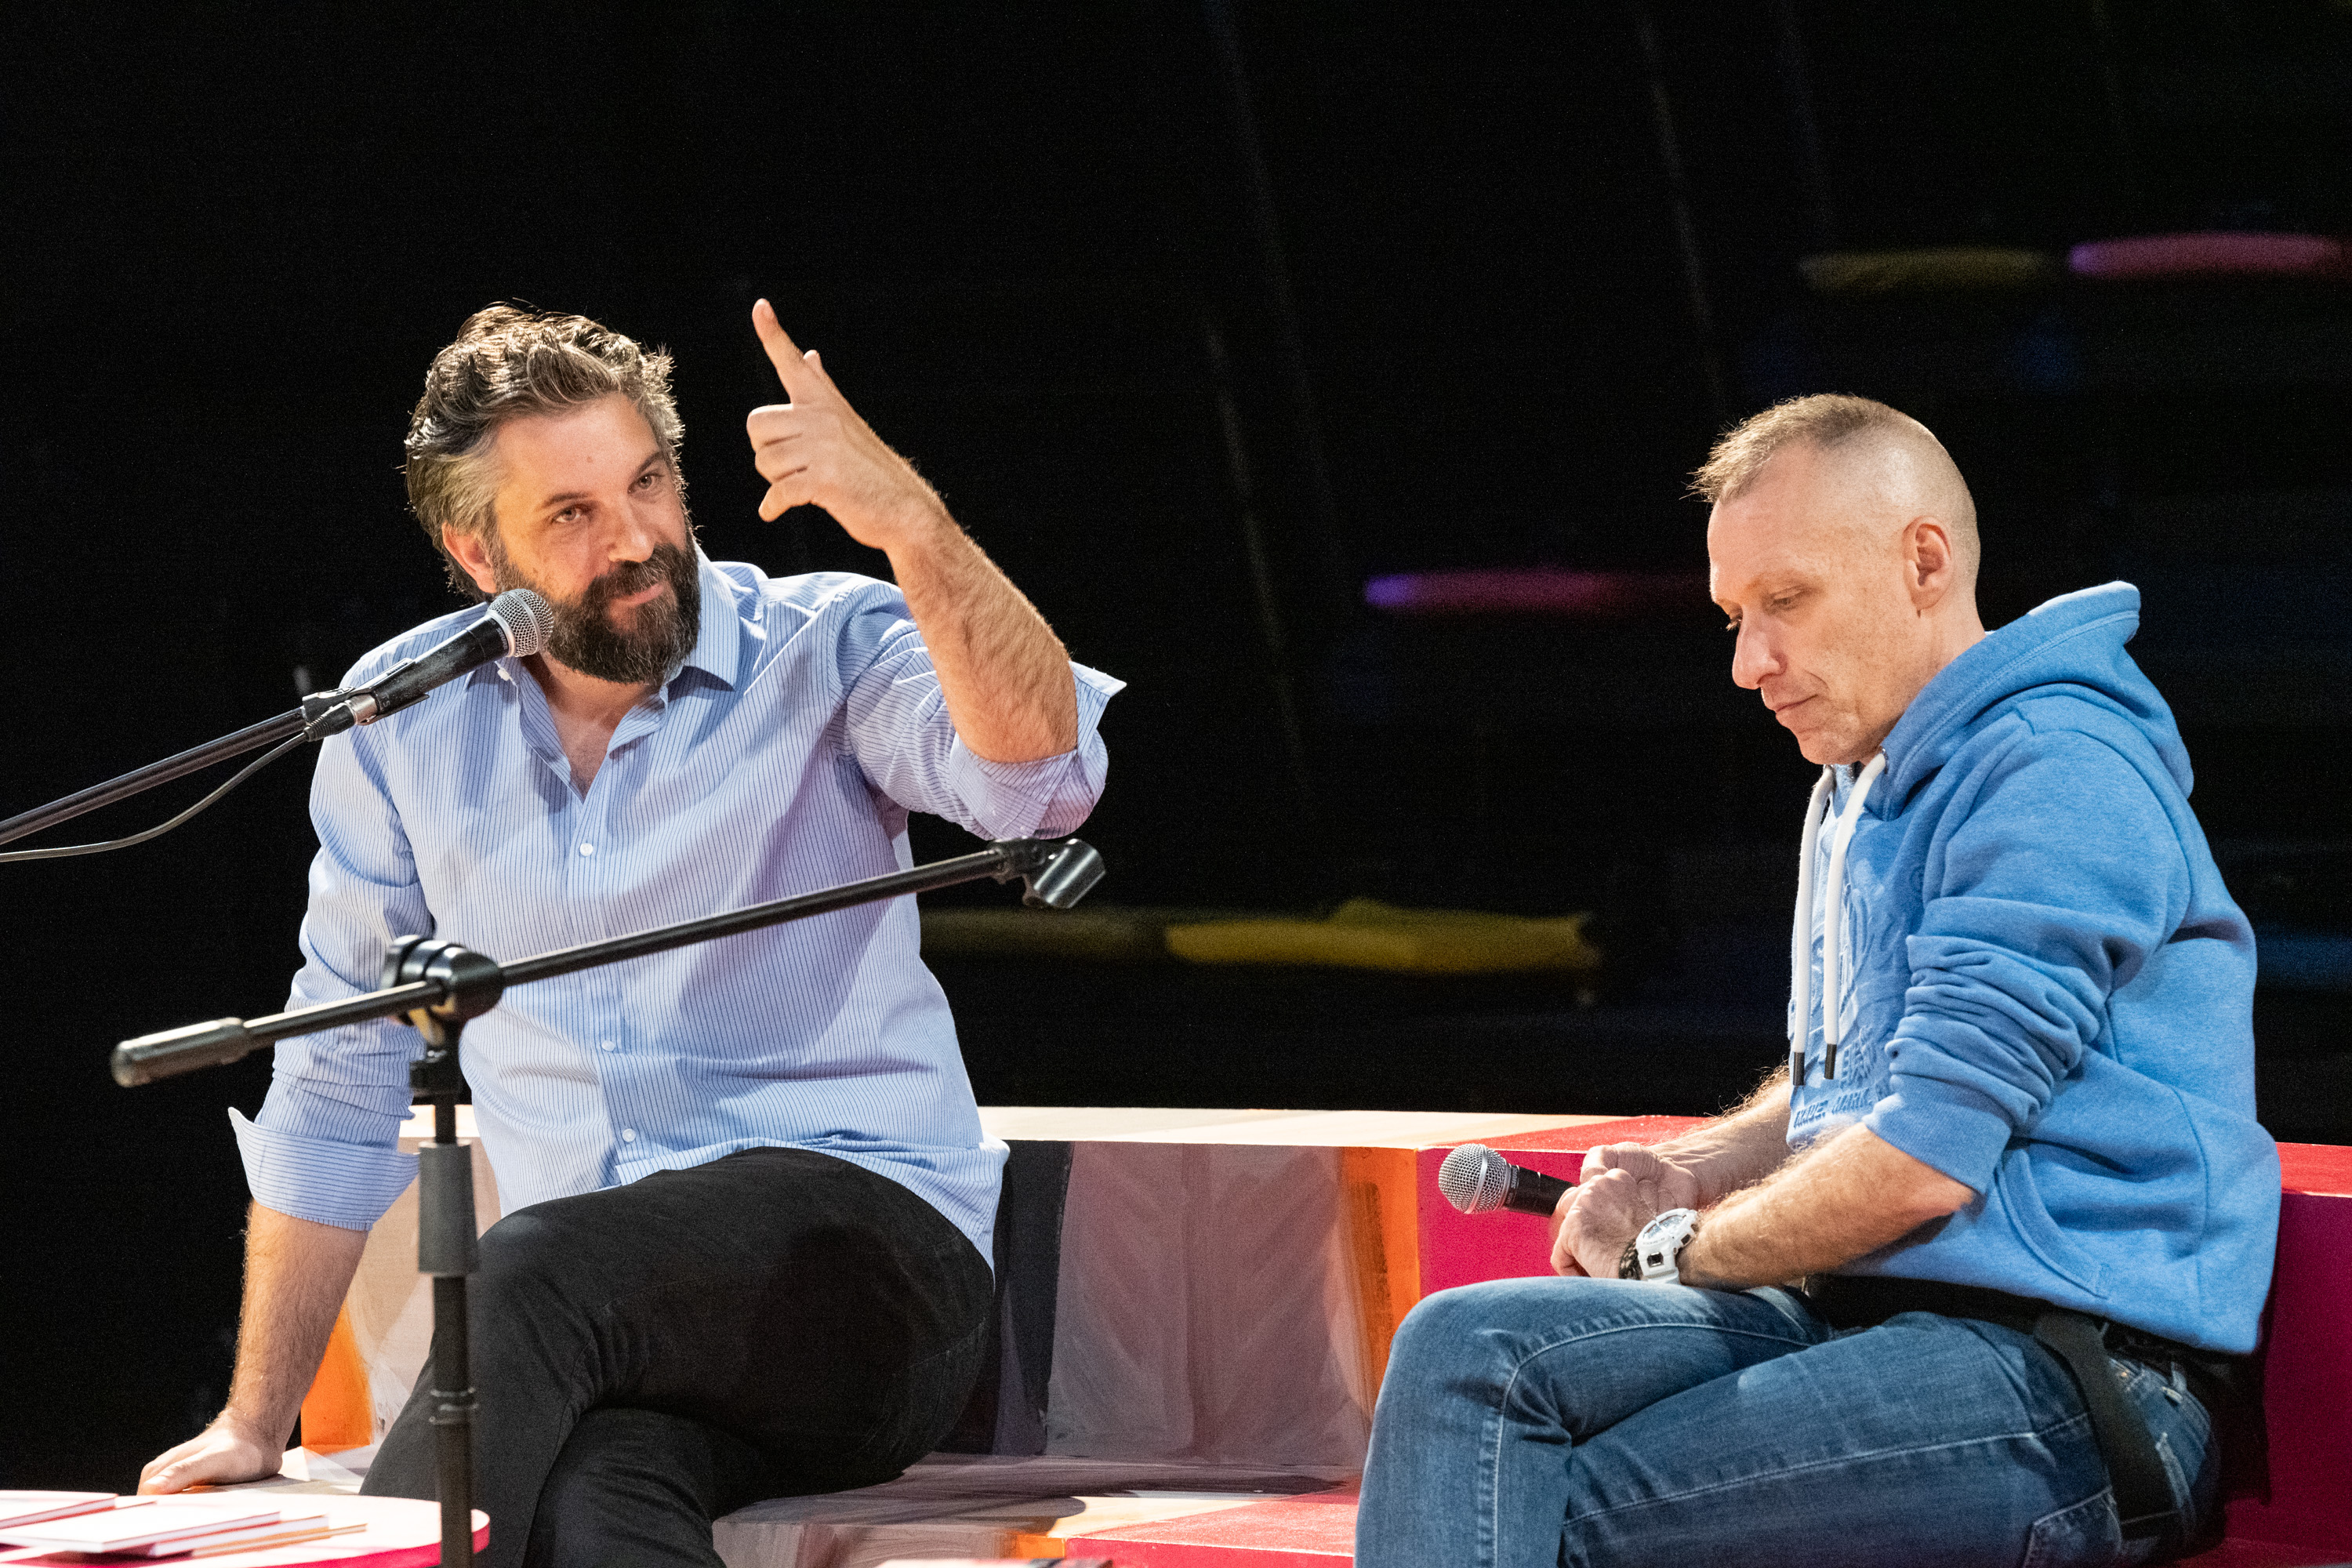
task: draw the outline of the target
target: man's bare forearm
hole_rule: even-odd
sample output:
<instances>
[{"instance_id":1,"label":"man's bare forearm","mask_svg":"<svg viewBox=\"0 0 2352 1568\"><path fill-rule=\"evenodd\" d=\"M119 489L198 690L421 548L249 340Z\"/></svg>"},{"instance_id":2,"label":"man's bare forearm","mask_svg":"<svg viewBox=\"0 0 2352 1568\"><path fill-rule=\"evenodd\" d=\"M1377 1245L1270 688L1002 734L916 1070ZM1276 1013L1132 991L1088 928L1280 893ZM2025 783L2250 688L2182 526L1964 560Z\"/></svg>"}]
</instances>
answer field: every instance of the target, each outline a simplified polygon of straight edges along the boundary
<instances>
[{"instance_id":1,"label":"man's bare forearm","mask_svg":"<svg viewBox=\"0 0 2352 1568\"><path fill-rule=\"evenodd\" d=\"M1857 1125L1829 1137L1761 1182L1734 1193L1707 1211L1680 1261L1685 1283L1731 1289L1792 1281L1807 1274L1829 1270L1898 1240L1973 1200L1972 1191Z\"/></svg>"},{"instance_id":2,"label":"man's bare forearm","mask_svg":"<svg viewBox=\"0 0 2352 1568\"><path fill-rule=\"evenodd\" d=\"M1742 1105L1726 1116L1655 1147L1655 1152L1689 1171L1699 1182L1702 1206L1717 1205L1731 1194L1759 1181L1787 1163L1790 1156L1786 1137L1790 1092L1785 1068L1763 1083Z\"/></svg>"},{"instance_id":3,"label":"man's bare forearm","mask_svg":"<svg viewBox=\"0 0 2352 1568\"><path fill-rule=\"evenodd\" d=\"M283 1445L317 1371L366 1241L366 1233L296 1218L255 1204L249 1209L246 1269L237 1352L226 1419L236 1421L258 1441Z\"/></svg>"},{"instance_id":4,"label":"man's bare forearm","mask_svg":"<svg viewBox=\"0 0 2352 1568\"><path fill-rule=\"evenodd\" d=\"M967 749L983 759L1010 763L1037 760L1072 751L1078 738L1075 680L1065 647L1041 615L941 508L936 523L888 550L895 575L929 650L951 721Z\"/></svg>"},{"instance_id":5,"label":"man's bare forearm","mask_svg":"<svg viewBox=\"0 0 2352 1568\"><path fill-rule=\"evenodd\" d=\"M305 1394L313 1379L366 1239L363 1233L301 1220L254 1204L249 1210L242 1321L229 1404L203 1432L151 1460L141 1471L140 1492L173 1494L194 1485L247 1482L274 1474Z\"/></svg>"}]
</instances>

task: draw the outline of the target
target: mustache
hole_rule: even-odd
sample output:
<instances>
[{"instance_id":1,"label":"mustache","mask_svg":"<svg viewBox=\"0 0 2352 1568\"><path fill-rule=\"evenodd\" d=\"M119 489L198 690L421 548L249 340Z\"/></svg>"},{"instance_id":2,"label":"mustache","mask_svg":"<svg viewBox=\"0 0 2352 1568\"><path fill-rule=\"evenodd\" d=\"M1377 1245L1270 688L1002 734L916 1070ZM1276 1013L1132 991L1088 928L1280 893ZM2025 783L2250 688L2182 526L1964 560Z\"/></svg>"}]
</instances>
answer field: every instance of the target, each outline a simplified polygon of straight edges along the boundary
<instances>
[{"instance_id":1,"label":"mustache","mask_svg":"<svg viewBox=\"0 0 2352 1568\"><path fill-rule=\"evenodd\" d=\"M578 603L583 610L602 611L615 598L626 596L662 583L677 584L691 572L691 563L684 550L669 543L657 544L645 561L622 563L590 583L581 595Z\"/></svg>"}]
</instances>

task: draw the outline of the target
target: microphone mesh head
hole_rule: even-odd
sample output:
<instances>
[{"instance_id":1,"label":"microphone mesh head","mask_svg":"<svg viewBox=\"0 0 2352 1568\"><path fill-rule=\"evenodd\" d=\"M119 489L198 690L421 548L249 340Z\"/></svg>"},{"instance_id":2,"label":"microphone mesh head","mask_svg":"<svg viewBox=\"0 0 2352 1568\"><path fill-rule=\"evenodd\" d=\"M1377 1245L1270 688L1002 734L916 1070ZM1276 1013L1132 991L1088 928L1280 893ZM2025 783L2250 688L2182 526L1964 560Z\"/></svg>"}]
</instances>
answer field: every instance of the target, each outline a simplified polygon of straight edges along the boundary
<instances>
[{"instance_id":1,"label":"microphone mesh head","mask_svg":"<svg viewBox=\"0 0 2352 1568\"><path fill-rule=\"evenodd\" d=\"M1473 1142L1454 1148L1443 1161L1438 1176L1439 1192L1458 1210L1466 1214L1482 1214L1501 1206L1509 1185L1509 1165L1491 1149Z\"/></svg>"},{"instance_id":2,"label":"microphone mesh head","mask_svg":"<svg viewBox=\"0 0 2352 1568\"><path fill-rule=\"evenodd\" d=\"M527 588L516 588L501 593L488 605L488 615L500 624L506 634L509 656L525 657L540 652L546 647L554 628L554 616L551 605L541 594Z\"/></svg>"}]
</instances>

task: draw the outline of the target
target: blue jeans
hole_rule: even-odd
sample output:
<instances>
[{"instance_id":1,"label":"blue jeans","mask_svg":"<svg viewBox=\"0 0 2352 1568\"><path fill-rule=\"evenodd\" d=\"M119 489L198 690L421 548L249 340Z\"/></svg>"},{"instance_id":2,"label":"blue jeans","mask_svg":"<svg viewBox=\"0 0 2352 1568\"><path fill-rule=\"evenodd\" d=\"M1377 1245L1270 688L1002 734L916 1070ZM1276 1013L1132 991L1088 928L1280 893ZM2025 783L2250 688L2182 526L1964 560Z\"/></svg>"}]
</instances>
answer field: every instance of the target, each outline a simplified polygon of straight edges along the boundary
<instances>
[{"instance_id":1,"label":"blue jeans","mask_svg":"<svg viewBox=\"0 0 2352 1568\"><path fill-rule=\"evenodd\" d=\"M2063 1363L2028 1335L1996 1325L1913 1312L1863 1330L1832 1330L1793 1292L1775 1288L1736 1293L1580 1278L1506 1280L1440 1292L1417 1306L1398 1331L1379 1399L1358 1524L1358 1568L1747 1564L2062 1568L2129 1561L2082 1399ZM2217 1506L2218 1454L2209 1452L2207 1414L2193 1396L2162 1373L2128 1362L2130 1394L2151 1426L2179 1497L2196 1517Z\"/></svg>"}]
</instances>

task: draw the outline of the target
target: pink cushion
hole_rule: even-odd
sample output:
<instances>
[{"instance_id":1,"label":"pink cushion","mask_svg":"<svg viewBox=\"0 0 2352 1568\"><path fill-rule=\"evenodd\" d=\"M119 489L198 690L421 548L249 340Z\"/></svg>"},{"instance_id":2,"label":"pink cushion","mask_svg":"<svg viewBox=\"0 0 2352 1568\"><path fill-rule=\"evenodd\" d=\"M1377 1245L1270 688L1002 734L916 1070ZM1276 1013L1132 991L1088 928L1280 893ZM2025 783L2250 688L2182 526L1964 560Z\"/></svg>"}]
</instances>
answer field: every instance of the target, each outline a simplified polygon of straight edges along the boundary
<instances>
[{"instance_id":1,"label":"pink cushion","mask_svg":"<svg viewBox=\"0 0 2352 1568\"><path fill-rule=\"evenodd\" d=\"M2200 232L2133 237L2088 242L2075 246L2069 254L2069 268L2077 275L2113 280L2147 280L2203 276L2252 276L2286 277L2352 276L2352 259L2342 238L2313 235L2247 232Z\"/></svg>"},{"instance_id":2,"label":"pink cushion","mask_svg":"<svg viewBox=\"0 0 2352 1568\"><path fill-rule=\"evenodd\" d=\"M1365 603L1375 608L1411 616L1531 616L1603 620L1642 619L1659 614L1690 614L1707 605L1706 580L1698 574L1572 571L1552 568L1502 568L1408 573L1375 577L1365 584Z\"/></svg>"}]
</instances>

